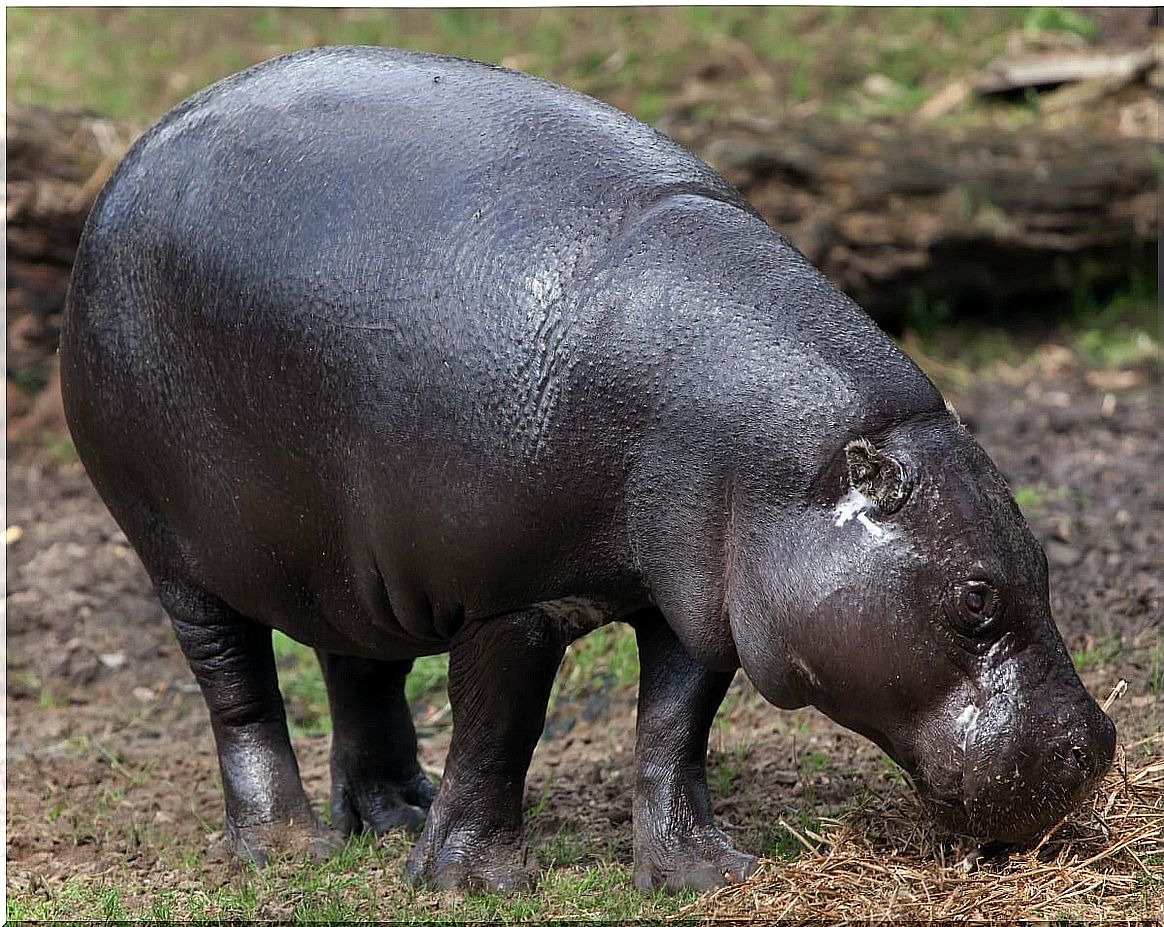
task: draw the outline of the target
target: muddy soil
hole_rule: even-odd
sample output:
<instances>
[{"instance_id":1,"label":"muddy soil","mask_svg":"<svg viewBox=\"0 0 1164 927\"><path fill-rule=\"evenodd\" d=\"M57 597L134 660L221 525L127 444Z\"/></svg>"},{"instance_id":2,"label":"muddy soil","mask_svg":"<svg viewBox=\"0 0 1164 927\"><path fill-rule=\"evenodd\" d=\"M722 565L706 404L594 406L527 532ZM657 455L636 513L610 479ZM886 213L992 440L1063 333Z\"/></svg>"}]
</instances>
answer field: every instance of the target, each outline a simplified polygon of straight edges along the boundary
<instances>
[{"instance_id":1,"label":"muddy soil","mask_svg":"<svg viewBox=\"0 0 1164 927\"><path fill-rule=\"evenodd\" d=\"M213 849L222 814L216 762L205 709L143 570L79 467L41 440L36 451L18 447L8 469L7 710L7 849L9 894L46 896L67 877L116 871L143 891L216 885L226 874ZM1043 346L1020 368L999 368L949 395L1020 494L1034 530L1049 552L1053 609L1071 651L1082 654L1084 681L1101 699L1121 677L1130 688L1110 710L1127 745L1161 729L1160 673L1164 536L1164 447L1160 441L1159 387L1138 371L1086 371L1063 347ZM783 713L762 705L740 678L712 733L713 781L719 815L738 842L753 851L776 853L781 837L778 819L826 813L891 783L897 774L873 746L812 711ZM526 800L544 808L532 819L530 840L537 846L564 832L588 841L589 852L629 864L634 693L617 691L573 718L553 717L532 768ZM327 739L318 736L295 742L308 790L320 807L327 793ZM433 772L441 770L449 729L438 726L421 739L422 761Z\"/></svg>"}]
</instances>

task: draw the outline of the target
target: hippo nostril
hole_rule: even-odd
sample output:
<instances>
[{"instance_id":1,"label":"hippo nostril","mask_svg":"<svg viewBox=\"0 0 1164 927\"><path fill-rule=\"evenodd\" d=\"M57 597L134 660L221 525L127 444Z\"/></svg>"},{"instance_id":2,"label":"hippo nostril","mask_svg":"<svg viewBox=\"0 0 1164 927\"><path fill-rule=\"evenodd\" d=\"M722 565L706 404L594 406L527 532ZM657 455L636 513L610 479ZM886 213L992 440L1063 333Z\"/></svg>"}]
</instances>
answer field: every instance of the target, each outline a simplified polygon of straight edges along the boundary
<instances>
[{"instance_id":1,"label":"hippo nostril","mask_svg":"<svg viewBox=\"0 0 1164 927\"><path fill-rule=\"evenodd\" d=\"M1087 751L1083 748L1073 744L1071 751L1072 758L1077 765L1085 769L1089 768L1088 756Z\"/></svg>"}]
</instances>

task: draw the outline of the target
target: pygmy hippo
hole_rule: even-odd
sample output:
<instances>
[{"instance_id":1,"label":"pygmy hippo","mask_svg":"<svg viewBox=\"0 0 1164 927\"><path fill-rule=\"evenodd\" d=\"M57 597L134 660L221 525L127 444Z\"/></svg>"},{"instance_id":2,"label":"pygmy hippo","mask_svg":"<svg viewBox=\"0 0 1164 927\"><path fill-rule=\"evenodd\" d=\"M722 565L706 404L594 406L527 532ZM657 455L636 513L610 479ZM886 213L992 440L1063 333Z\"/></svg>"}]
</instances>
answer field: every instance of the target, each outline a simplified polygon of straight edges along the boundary
<instances>
[{"instance_id":1,"label":"pygmy hippo","mask_svg":"<svg viewBox=\"0 0 1164 927\"><path fill-rule=\"evenodd\" d=\"M533 884L522 846L522 790L556 670L570 642L612 620L634 626L641 662L633 809L635 885L711 888L755 870L713 823L704 768L709 726L737 668L777 707L816 707L877 743L908 772L942 826L993 841L1027 841L1046 829L1092 788L1113 759L1114 728L1080 683L1049 612L1046 561L997 470L919 369L718 174L654 130L586 96L500 67L375 47L309 49L257 65L203 90L165 116L126 156L95 204L78 251L61 344L62 383L71 435L94 484L145 564L206 700L220 760L229 843L240 857L261 863L291 835L325 850L330 841L300 783L272 658L272 627L317 650L332 711L330 822L340 831L423 828L405 869L411 881L444 888L518 890ZM448 651L453 737L439 790L421 773L404 683L414 657Z\"/></svg>"}]
</instances>

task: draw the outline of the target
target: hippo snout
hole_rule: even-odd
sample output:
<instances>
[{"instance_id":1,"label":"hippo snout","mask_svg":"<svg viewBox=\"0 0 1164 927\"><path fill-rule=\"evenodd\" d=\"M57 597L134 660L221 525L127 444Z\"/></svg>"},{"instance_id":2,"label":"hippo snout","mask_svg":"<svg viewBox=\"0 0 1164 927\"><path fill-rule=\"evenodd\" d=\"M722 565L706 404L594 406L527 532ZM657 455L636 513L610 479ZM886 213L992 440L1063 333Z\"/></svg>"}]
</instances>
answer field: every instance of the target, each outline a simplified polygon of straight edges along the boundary
<instances>
[{"instance_id":1,"label":"hippo snout","mask_svg":"<svg viewBox=\"0 0 1164 927\"><path fill-rule=\"evenodd\" d=\"M1115 725L1106 714L1095 705L1091 724L1079 726L1067 740L1071 760L1081 772L1085 782L1095 786L1104 775L1113 763L1116 739Z\"/></svg>"},{"instance_id":2,"label":"hippo snout","mask_svg":"<svg viewBox=\"0 0 1164 927\"><path fill-rule=\"evenodd\" d=\"M962 800L964 814L957 829L991 842L1022 844L1035 840L1091 795L1113 762L1115 746L1115 729L1110 719L1085 692L1085 701L1077 708L1072 722L1051 733L1045 723L1015 724L1012 716L985 717L981 732L967 745Z\"/></svg>"}]
</instances>

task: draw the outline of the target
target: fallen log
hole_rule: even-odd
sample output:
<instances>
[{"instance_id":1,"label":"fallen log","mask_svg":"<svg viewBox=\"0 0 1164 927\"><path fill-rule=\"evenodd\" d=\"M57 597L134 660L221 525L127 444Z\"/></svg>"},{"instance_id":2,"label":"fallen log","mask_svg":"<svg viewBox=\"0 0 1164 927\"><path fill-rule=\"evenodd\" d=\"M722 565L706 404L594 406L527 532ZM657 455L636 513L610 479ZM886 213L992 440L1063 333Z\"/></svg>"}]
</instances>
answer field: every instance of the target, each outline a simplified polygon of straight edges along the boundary
<instances>
[{"instance_id":1,"label":"fallen log","mask_svg":"<svg viewBox=\"0 0 1164 927\"><path fill-rule=\"evenodd\" d=\"M83 225L96 194L137 133L134 128L89 114L10 106L7 115L6 223L7 227L7 343L9 368L32 387L49 379L46 360L55 351L70 269Z\"/></svg>"},{"instance_id":2,"label":"fallen log","mask_svg":"<svg viewBox=\"0 0 1164 927\"><path fill-rule=\"evenodd\" d=\"M982 130L956 133L914 124L830 124L816 119L776 124L760 121L722 126L674 118L665 129L711 163L744 191L765 217L887 328L899 330L919 307L943 304L953 313L1000 314L1061 310L1082 277L1095 286L1127 280L1130 267L1154 264L1159 231L1155 167L1161 146L1145 140L1062 132ZM7 116L8 346L10 370L45 380L45 359L54 352L70 265L87 212L101 186L136 134L136 128L92 116L13 106Z\"/></svg>"},{"instance_id":3,"label":"fallen log","mask_svg":"<svg viewBox=\"0 0 1164 927\"><path fill-rule=\"evenodd\" d=\"M1120 86L1135 79L1158 62L1158 53L1154 47L1116 52L1100 49L1067 53L1061 52L1000 57L988 65L983 72L972 79L972 87L978 94L996 94L1084 81L1118 81Z\"/></svg>"},{"instance_id":4,"label":"fallen log","mask_svg":"<svg viewBox=\"0 0 1164 927\"><path fill-rule=\"evenodd\" d=\"M1072 296L1082 284L1098 290L1127 281L1133 268L1155 267L1159 225L1156 173L1161 146L1149 140L1035 129L1008 132L993 128L956 132L926 126L827 124L815 120L798 123L730 125L713 129L698 122L668 127L675 138L702 155L745 193L772 225L788 235L807 256L890 330L899 330L917 310L942 304L954 315L1005 318L1026 314L1046 318L1070 308Z\"/></svg>"}]
</instances>

